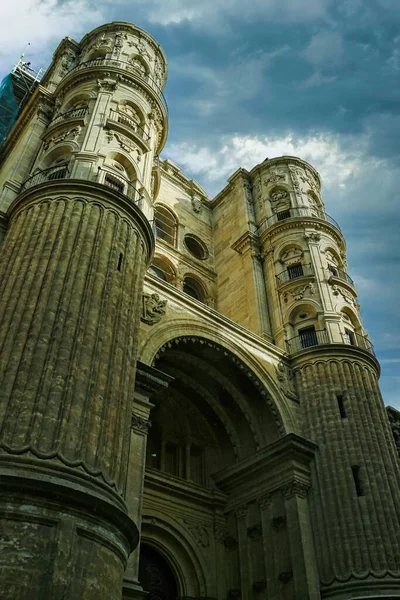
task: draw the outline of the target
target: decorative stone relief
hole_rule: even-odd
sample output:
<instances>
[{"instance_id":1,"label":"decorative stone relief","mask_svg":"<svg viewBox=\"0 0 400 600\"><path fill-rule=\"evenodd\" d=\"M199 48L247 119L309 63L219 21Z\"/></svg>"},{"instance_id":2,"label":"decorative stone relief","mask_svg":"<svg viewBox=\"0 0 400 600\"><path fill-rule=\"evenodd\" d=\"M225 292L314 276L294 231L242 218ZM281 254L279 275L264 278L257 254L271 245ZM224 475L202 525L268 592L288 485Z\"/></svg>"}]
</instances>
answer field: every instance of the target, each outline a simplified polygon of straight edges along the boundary
<instances>
[{"instance_id":1,"label":"decorative stone relief","mask_svg":"<svg viewBox=\"0 0 400 600\"><path fill-rule=\"evenodd\" d=\"M110 77L105 77L105 78L97 80L97 85L99 93L100 92L115 92L118 86L118 78L114 79Z\"/></svg>"},{"instance_id":2,"label":"decorative stone relief","mask_svg":"<svg viewBox=\"0 0 400 600\"><path fill-rule=\"evenodd\" d=\"M331 286L333 295L338 296L340 295L343 299L345 301L356 308L358 308L358 304L355 298L347 289L343 288L342 287L335 284L334 284L332 285Z\"/></svg>"},{"instance_id":3,"label":"decorative stone relief","mask_svg":"<svg viewBox=\"0 0 400 600\"><path fill-rule=\"evenodd\" d=\"M294 378L291 369L285 365L281 360L275 368L276 376L279 382L279 386L285 396L293 400L299 401L297 395L295 391L294 382Z\"/></svg>"},{"instance_id":4,"label":"decorative stone relief","mask_svg":"<svg viewBox=\"0 0 400 600\"><path fill-rule=\"evenodd\" d=\"M282 180L284 181L285 179L285 174L275 171L273 172L272 172L268 178L269 179L264 180L265 185L269 185L271 183L277 183Z\"/></svg>"},{"instance_id":5,"label":"decorative stone relief","mask_svg":"<svg viewBox=\"0 0 400 600\"><path fill-rule=\"evenodd\" d=\"M228 529L226 525L215 525L214 530L214 534L216 541L223 543L227 549L233 549L237 547L238 543L236 539L230 534Z\"/></svg>"},{"instance_id":6,"label":"decorative stone relief","mask_svg":"<svg viewBox=\"0 0 400 600\"><path fill-rule=\"evenodd\" d=\"M299 263L303 257L303 251L298 248L294 247L290 247L281 257L281 261L286 265L284 266L288 266Z\"/></svg>"},{"instance_id":7,"label":"decorative stone relief","mask_svg":"<svg viewBox=\"0 0 400 600\"><path fill-rule=\"evenodd\" d=\"M293 300L296 301L302 300L305 296L308 288L309 290L309 295L315 295L315 289L313 283L308 283L303 286L299 286L291 289L292 290L286 290L283 294L283 299L285 303L288 303L290 298L288 297L292 296Z\"/></svg>"},{"instance_id":8,"label":"decorative stone relief","mask_svg":"<svg viewBox=\"0 0 400 600\"><path fill-rule=\"evenodd\" d=\"M283 529L286 525L286 518L284 515L280 515L280 516L273 517L272 522L273 527L276 529Z\"/></svg>"},{"instance_id":9,"label":"decorative stone relief","mask_svg":"<svg viewBox=\"0 0 400 600\"><path fill-rule=\"evenodd\" d=\"M262 535L262 528L260 523L246 529L247 530L247 534L250 539L254 540L259 539Z\"/></svg>"},{"instance_id":10,"label":"decorative stone relief","mask_svg":"<svg viewBox=\"0 0 400 600\"><path fill-rule=\"evenodd\" d=\"M143 434L147 434L151 426L151 422L139 416L132 412L131 421L131 429L136 431L137 432Z\"/></svg>"},{"instance_id":11,"label":"decorative stone relief","mask_svg":"<svg viewBox=\"0 0 400 600\"><path fill-rule=\"evenodd\" d=\"M209 548L210 544L209 534L207 528L201 525L194 524L184 519L183 522L186 527L194 537L196 541L200 546L204 548Z\"/></svg>"},{"instance_id":12,"label":"decorative stone relief","mask_svg":"<svg viewBox=\"0 0 400 600\"><path fill-rule=\"evenodd\" d=\"M269 197L271 202L271 203L275 204L282 203L282 202L287 200L289 196L287 191L282 189L279 189L272 192Z\"/></svg>"},{"instance_id":13,"label":"decorative stone relief","mask_svg":"<svg viewBox=\"0 0 400 600\"><path fill-rule=\"evenodd\" d=\"M316 243L321 241L321 236L320 234L315 232L311 232L304 235L304 239L307 241Z\"/></svg>"},{"instance_id":14,"label":"decorative stone relief","mask_svg":"<svg viewBox=\"0 0 400 600\"><path fill-rule=\"evenodd\" d=\"M260 592L266 589L266 581L264 580L258 580L254 582L252 587L255 592Z\"/></svg>"},{"instance_id":15,"label":"decorative stone relief","mask_svg":"<svg viewBox=\"0 0 400 600\"><path fill-rule=\"evenodd\" d=\"M124 39L125 41L127 39L127 35L123 33L119 32L120 33L116 33L115 37L113 53L113 57L117 59L119 59L124 43Z\"/></svg>"},{"instance_id":16,"label":"decorative stone relief","mask_svg":"<svg viewBox=\"0 0 400 600\"><path fill-rule=\"evenodd\" d=\"M60 65L61 67L62 72L66 72L70 70L75 60L75 55L71 50L67 50L61 57Z\"/></svg>"},{"instance_id":17,"label":"decorative stone relief","mask_svg":"<svg viewBox=\"0 0 400 600\"><path fill-rule=\"evenodd\" d=\"M117 140L118 141L121 148L130 153L131 152L136 151L138 155L138 160L140 160L139 158L140 154L138 149L136 145L126 136L123 136L125 135L119 133L115 133L114 135Z\"/></svg>"},{"instance_id":18,"label":"decorative stone relief","mask_svg":"<svg viewBox=\"0 0 400 600\"><path fill-rule=\"evenodd\" d=\"M166 312L167 300L161 300L158 294L154 293L155 294L143 294L143 300L141 320L149 325L153 325L159 322Z\"/></svg>"},{"instance_id":19,"label":"decorative stone relief","mask_svg":"<svg viewBox=\"0 0 400 600\"><path fill-rule=\"evenodd\" d=\"M270 506L272 502L272 495L271 493L267 493L262 495L257 498L257 502L260 508L263 509L264 509Z\"/></svg>"},{"instance_id":20,"label":"decorative stone relief","mask_svg":"<svg viewBox=\"0 0 400 600\"><path fill-rule=\"evenodd\" d=\"M88 53L93 50L96 50L100 48L107 48L111 51L111 46L112 40L110 37L106 37L105 33L104 33L99 37L98 37L94 43L89 47L88 52Z\"/></svg>"},{"instance_id":21,"label":"decorative stone relief","mask_svg":"<svg viewBox=\"0 0 400 600\"><path fill-rule=\"evenodd\" d=\"M247 504L243 504L237 507L236 506L235 513L236 515L239 520L243 520L246 519L248 512L248 506Z\"/></svg>"},{"instance_id":22,"label":"decorative stone relief","mask_svg":"<svg viewBox=\"0 0 400 600\"><path fill-rule=\"evenodd\" d=\"M311 172L307 171L304 171L300 177L301 180L307 185L315 192L319 192L319 186Z\"/></svg>"},{"instance_id":23,"label":"decorative stone relief","mask_svg":"<svg viewBox=\"0 0 400 600\"><path fill-rule=\"evenodd\" d=\"M60 135L56 137L52 137L51 139L44 143L44 147L43 145L44 150L47 150L50 146L52 144L56 144L67 139L69 139L75 141L77 140L82 129L80 126L75 127L75 128L67 130Z\"/></svg>"},{"instance_id":24,"label":"decorative stone relief","mask_svg":"<svg viewBox=\"0 0 400 600\"><path fill-rule=\"evenodd\" d=\"M288 583L293 577L293 572L291 571L287 571L285 572L281 572L278 577L279 580L284 583Z\"/></svg>"},{"instance_id":25,"label":"decorative stone relief","mask_svg":"<svg viewBox=\"0 0 400 600\"><path fill-rule=\"evenodd\" d=\"M151 56L148 50L148 48L145 42L144 42L140 37L139 40L132 41L132 40L127 42L127 46L136 48L138 55L146 57L149 61L151 58Z\"/></svg>"},{"instance_id":26,"label":"decorative stone relief","mask_svg":"<svg viewBox=\"0 0 400 600\"><path fill-rule=\"evenodd\" d=\"M301 195L300 182L299 184L298 174L299 170L295 167L289 165L289 169L291 177L293 187L296 193L297 196Z\"/></svg>"},{"instance_id":27,"label":"decorative stone relief","mask_svg":"<svg viewBox=\"0 0 400 600\"><path fill-rule=\"evenodd\" d=\"M293 480L284 485L281 489L285 498L289 499L290 498L296 496L303 498L307 497L308 490L310 486L306 483L297 479L293 479Z\"/></svg>"},{"instance_id":28,"label":"decorative stone relief","mask_svg":"<svg viewBox=\"0 0 400 600\"><path fill-rule=\"evenodd\" d=\"M252 187L250 182L244 179L243 180L243 186L245 197L247 202L251 205L253 204Z\"/></svg>"},{"instance_id":29,"label":"decorative stone relief","mask_svg":"<svg viewBox=\"0 0 400 600\"><path fill-rule=\"evenodd\" d=\"M201 213L203 206L202 207L202 202L200 196L196 195L193 195L191 198L191 203L193 211L198 214Z\"/></svg>"}]
</instances>

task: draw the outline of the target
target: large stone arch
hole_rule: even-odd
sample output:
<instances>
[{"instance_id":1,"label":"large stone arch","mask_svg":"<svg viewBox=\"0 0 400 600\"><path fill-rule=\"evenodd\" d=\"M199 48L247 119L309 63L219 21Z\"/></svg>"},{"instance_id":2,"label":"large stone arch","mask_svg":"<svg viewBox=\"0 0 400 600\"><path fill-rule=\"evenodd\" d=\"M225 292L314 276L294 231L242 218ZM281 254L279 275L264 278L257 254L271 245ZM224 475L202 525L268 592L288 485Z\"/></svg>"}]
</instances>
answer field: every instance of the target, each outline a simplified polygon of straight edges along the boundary
<instances>
[{"instance_id":1,"label":"large stone arch","mask_svg":"<svg viewBox=\"0 0 400 600\"><path fill-rule=\"evenodd\" d=\"M281 437L291 432L299 433L293 406L293 400L288 399L282 392L280 387L271 374L274 368L274 360L266 353L262 357L259 349L252 351L233 336L227 335L223 330L198 321L191 321L186 318L178 318L166 320L157 325L152 331L146 331L146 335L141 340L139 351L139 359L147 364L152 365L160 352L165 348L184 338L195 338L204 344L213 344L226 354L239 369L244 371L249 379L253 382L265 400L274 418ZM269 362L271 366L269 370L267 366Z\"/></svg>"},{"instance_id":2,"label":"large stone arch","mask_svg":"<svg viewBox=\"0 0 400 600\"><path fill-rule=\"evenodd\" d=\"M181 524L174 518L156 509L144 507L142 521L141 542L145 543L159 552L167 561L171 567L177 581L180 596L199 597L206 597L211 594L207 587L207 564L190 535L190 531Z\"/></svg>"}]
</instances>

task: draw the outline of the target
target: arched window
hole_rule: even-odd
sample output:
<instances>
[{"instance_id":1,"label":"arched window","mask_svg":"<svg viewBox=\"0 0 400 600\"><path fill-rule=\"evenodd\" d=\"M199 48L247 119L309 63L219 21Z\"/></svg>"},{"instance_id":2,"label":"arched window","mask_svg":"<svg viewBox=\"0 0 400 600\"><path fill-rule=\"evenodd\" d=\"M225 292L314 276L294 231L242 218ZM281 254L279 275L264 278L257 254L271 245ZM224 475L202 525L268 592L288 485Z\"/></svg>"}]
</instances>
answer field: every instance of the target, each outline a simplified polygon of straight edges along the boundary
<instances>
[{"instance_id":1,"label":"arched window","mask_svg":"<svg viewBox=\"0 0 400 600\"><path fill-rule=\"evenodd\" d=\"M174 214L170 210L163 206L159 205L155 206L154 215L156 230L156 234L157 238L162 240L173 246L177 245L176 244L177 224L177 220Z\"/></svg>"},{"instance_id":2,"label":"arched window","mask_svg":"<svg viewBox=\"0 0 400 600\"><path fill-rule=\"evenodd\" d=\"M164 257L159 256L155 256L152 264L149 269L149 273L168 283L174 284L176 277L176 273L174 268L170 262Z\"/></svg>"},{"instance_id":3,"label":"arched window","mask_svg":"<svg viewBox=\"0 0 400 600\"><path fill-rule=\"evenodd\" d=\"M206 294L204 289L202 285L194 278L190 276L186 276L184 279L183 288L184 293L185 293L199 301L204 302Z\"/></svg>"}]
</instances>

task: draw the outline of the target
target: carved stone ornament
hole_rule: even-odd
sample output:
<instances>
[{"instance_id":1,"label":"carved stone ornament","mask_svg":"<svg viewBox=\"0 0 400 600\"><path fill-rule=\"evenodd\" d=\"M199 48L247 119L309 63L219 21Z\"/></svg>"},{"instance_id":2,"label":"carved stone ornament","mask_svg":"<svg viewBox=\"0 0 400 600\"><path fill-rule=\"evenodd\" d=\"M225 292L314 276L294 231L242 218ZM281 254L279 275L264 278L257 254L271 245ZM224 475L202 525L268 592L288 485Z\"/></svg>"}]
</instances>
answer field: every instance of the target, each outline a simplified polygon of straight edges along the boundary
<instances>
[{"instance_id":1,"label":"carved stone ornament","mask_svg":"<svg viewBox=\"0 0 400 600\"><path fill-rule=\"evenodd\" d=\"M295 168L297 167L289 166L289 170L291 175L292 184L294 188L297 195L301 194L300 183L299 184L298 173L298 169Z\"/></svg>"},{"instance_id":2,"label":"carved stone ornament","mask_svg":"<svg viewBox=\"0 0 400 600\"><path fill-rule=\"evenodd\" d=\"M248 513L248 506L247 504L243 504L239 506L235 509L235 511L236 515L239 520L242 520L246 518Z\"/></svg>"},{"instance_id":3,"label":"carved stone ornament","mask_svg":"<svg viewBox=\"0 0 400 600\"><path fill-rule=\"evenodd\" d=\"M293 374L290 368L285 365L281 360L276 367L275 365L275 371L279 384L279 386L285 396L293 400L298 401L297 395L295 391Z\"/></svg>"},{"instance_id":4,"label":"carved stone ornament","mask_svg":"<svg viewBox=\"0 0 400 600\"><path fill-rule=\"evenodd\" d=\"M272 522L273 527L276 529L283 529L286 525L286 518L284 515L281 515L273 517Z\"/></svg>"},{"instance_id":5,"label":"carved stone ornament","mask_svg":"<svg viewBox=\"0 0 400 600\"><path fill-rule=\"evenodd\" d=\"M260 523L257 524L247 529L247 534L250 539L255 540L260 538L262 534L262 528Z\"/></svg>"},{"instance_id":6,"label":"carved stone ornament","mask_svg":"<svg viewBox=\"0 0 400 600\"><path fill-rule=\"evenodd\" d=\"M293 577L293 572L291 571L287 571L285 572L281 572L278 577L279 581L280 581L284 583L288 583Z\"/></svg>"},{"instance_id":7,"label":"carved stone ornament","mask_svg":"<svg viewBox=\"0 0 400 600\"><path fill-rule=\"evenodd\" d=\"M136 431L143 434L147 434L151 426L151 422L139 416L132 412L131 421L131 428Z\"/></svg>"},{"instance_id":8,"label":"carved stone ornament","mask_svg":"<svg viewBox=\"0 0 400 600\"><path fill-rule=\"evenodd\" d=\"M161 300L158 294L154 293L155 294L143 294L143 300L141 320L149 325L153 325L159 322L166 312L167 300Z\"/></svg>"},{"instance_id":9,"label":"carved stone ornament","mask_svg":"<svg viewBox=\"0 0 400 600\"><path fill-rule=\"evenodd\" d=\"M288 200L289 196L287 191L283 189L277 189L272 192L269 197L272 204L279 204L286 200Z\"/></svg>"},{"instance_id":10,"label":"carved stone ornament","mask_svg":"<svg viewBox=\"0 0 400 600\"><path fill-rule=\"evenodd\" d=\"M74 54L71 50L67 50L61 57L60 65L61 67L62 72L65 72L70 70L76 58Z\"/></svg>"},{"instance_id":11,"label":"carved stone ornament","mask_svg":"<svg viewBox=\"0 0 400 600\"><path fill-rule=\"evenodd\" d=\"M320 242L321 238L321 236L320 234L315 232L310 232L312 233L305 234L304 237L307 241L316 243Z\"/></svg>"},{"instance_id":12,"label":"carved stone ornament","mask_svg":"<svg viewBox=\"0 0 400 600\"><path fill-rule=\"evenodd\" d=\"M141 56L147 57L147 60L151 58L150 52L149 54L148 48L145 42L140 38L139 40L132 41L132 40L127 42L127 46L136 48L138 54Z\"/></svg>"},{"instance_id":13,"label":"carved stone ornament","mask_svg":"<svg viewBox=\"0 0 400 600\"><path fill-rule=\"evenodd\" d=\"M77 127L67 130L60 135L56 137L52 137L51 139L44 143L43 147L46 151L50 146L52 144L56 144L63 141L68 139L75 141L77 140L82 129L79 125Z\"/></svg>"},{"instance_id":14,"label":"carved stone ornament","mask_svg":"<svg viewBox=\"0 0 400 600\"><path fill-rule=\"evenodd\" d=\"M303 299L306 294L308 288L309 290L309 295L315 295L315 289L313 283L308 283L303 286L299 286L291 289L292 290L286 290L283 294L283 299L285 303L289 303L289 296L292 296L294 301L298 301Z\"/></svg>"},{"instance_id":15,"label":"carved stone ornament","mask_svg":"<svg viewBox=\"0 0 400 600\"><path fill-rule=\"evenodd\" d=\"M287 250L281 257L281 261L286 265L284 266L288 266L299 263L300 262L303 256L303 251L298 248L292 247Z\"/></svg>"},{"instance_id":16,"label":"carved stone ornament","mask_svg":"<svg viewBox=\"0 0 400 600\"><path fill-rule=\"evenodd\" d=\"M272 501L272 495L271 493L267 493L262 495L257 498L257 502L259 506L261 509L265 509L271 505Z\"/></svg>"},{"instance_id":17,"label":"carved stone ornament","mask_svg":"<svg viewBox=\"0 0 400 600\"><path fill-rule=\"evenodd\" d=\"M198 214L202 211L202 204L201 197L197 195L193 195L191 198L191 203L193 211Z\"/></svg>"},{"instance_id":18,"label":"carved stone ornament","mask_svg":"<svg viewBox=\"0 0 400 600\"><path fill-rule=\"evenodd\" d=\"M275 170L274 172L272 172L268 178L269 179L264 180L264 183L267 185L271 183L277 183L280 181L285 179L285 174L276 172Z\"/></svg>"},{"instance_id":19,"label":"carved stone ornament","mask_svg":"<svg viewBox=\"0 0 400 600\"><path fill-rule=\"evenodd\" d=\"M138 151L137 147L128 137L123 135L119 133L115 133L115 138L118 140L120 147L129 153L134 151Z\"/></svg>"},{"instance_id":20,"label":"carved stone ornament","mask_svg":"<svg viewBox=\"0 0 400 600\"><path fill-rule=\"evenodd\" d=\"M354 306L356 309L358 305L356 300L354 296L346 289L339 286L335 284L331 285L333 295L338 296L340 295L343 299L344 301L353 306Z\"/></svg>"},{"instance_id":21,"label":"carved stone ornament","mask_svg":"<svg viewBox=\"0 0 400 600\"><path fill-rule=\"evenodd\" d=\"M199 545L204 548L208 548L210 545L210 541L209 534L207 528L201 525L194 524L184 519L183 522L187 528L193 536Z\"/></svg>"},{"instance_id":22,"label":"carved stone ornament","mask_svg":"<svg viewBox=\"0 0 400 600\"><path fill-rule=\"evenodd\" d=\"M97 85L99 93L100 92L115 92L118 86L118 77L115 79L107 77L106 78L100 79L97 80Z\"/></svg>"},{"instance_id":23,"label":"carved stone ornament","mask_svg":"<svg viewBox=\"0 0 400 600\"><path fill-rule=\"evenodd\" d=\"M319 187L311 172L306 171L306 172L301 175L300 178L303 182L304 183L310 187L313 191L317 192L319 191Z\"/></svg>"},{"instance_id":24,"label":"carved stone ornament","mask_svg":"<svg viewBox=\"0 0 400 600\"><path fill-rule=\"evenodd\" d=\"M248 181L244 179L243 180L243 187L245 195L246 201L251 205L253 204L252 187L251 183Z\"/></svg>"},{"instance_id":25,"label":"carved stone ornament","mask_svg":"<svg viewBox=\"0 0 400 600\"><path fill-rule=\"evenodd\" d=\"M111 49L111 46L112 40L110 37L106 37L105 33L104 32L101 36L96 39L96 40L88 50L89 53L92 50L96 50L100 48L106 48Z\"/></svg>"},{"instance_id":26,"label":"carved stone ornament","mask_svg":"<svg viewBox=\"0 0 400 600\"><path fill-rule=\"evenodd\" d=\"M115 37L113 53L113 56L118 59L121 53L124 44L124 40L126 40L128 36L124 33L118 32L120 33L116 33Z\"/></svg>"},{"instance_id":27,"label":"carved stone ornament","mask_svg":"<svg viewBox=\"0 0 400 600\"><path fill-rule=\"evenodd\" d=\"M296 480L298 479L294 479L281 487L284 496L288 499L292 497L297 496L303 498L307 497L308 490L310 486L306 483L302 481Z\"/></svg>"},{"instance_id":28,"label":"carved stone ornament","mask_svg":"<svg viewBox=\"0 0 400 600\"><path fill-rule=\"evenodd\" d=\"M264 591L266 588L266 581L264 580L258 580L254 582L253 581L252 589L253 587L253 591L258 592Z\"/></svg>"}]
</instances>

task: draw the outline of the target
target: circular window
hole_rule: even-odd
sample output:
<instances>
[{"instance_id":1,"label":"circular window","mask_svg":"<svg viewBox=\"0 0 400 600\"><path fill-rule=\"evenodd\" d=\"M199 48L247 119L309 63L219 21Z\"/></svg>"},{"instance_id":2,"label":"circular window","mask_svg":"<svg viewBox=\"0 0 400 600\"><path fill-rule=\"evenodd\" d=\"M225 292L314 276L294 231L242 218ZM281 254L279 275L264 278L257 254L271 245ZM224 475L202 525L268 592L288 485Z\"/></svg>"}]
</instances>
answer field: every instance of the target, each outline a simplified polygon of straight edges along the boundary
<instances>
[{"instance_id":1,"label":"circular window","mask_svg":"<svg viewBox=\"0 0 400 600\"><path fill-rule=\"evenodd\" d=\"M184 241L187 248L192 255L201 260L204 260L208 258L209 254L208 250L204 243L200 239L193 235L189 234L184 237Z\"/></svg>"}]
</instances>

